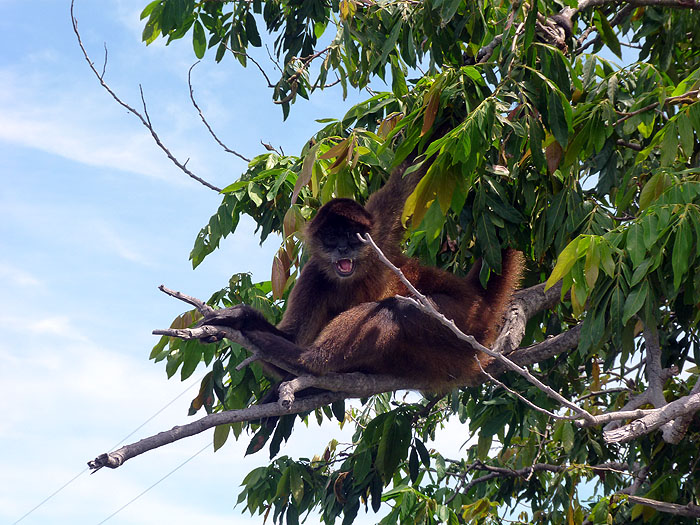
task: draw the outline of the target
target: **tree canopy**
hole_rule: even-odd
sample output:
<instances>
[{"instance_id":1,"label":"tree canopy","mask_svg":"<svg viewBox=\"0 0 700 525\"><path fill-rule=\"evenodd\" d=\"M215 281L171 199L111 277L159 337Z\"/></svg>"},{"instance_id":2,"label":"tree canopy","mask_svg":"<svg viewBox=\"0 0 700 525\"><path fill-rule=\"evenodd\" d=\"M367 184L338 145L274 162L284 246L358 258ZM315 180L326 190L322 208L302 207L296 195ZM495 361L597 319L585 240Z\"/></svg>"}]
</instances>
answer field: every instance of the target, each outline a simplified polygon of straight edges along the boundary
<instances>
[{"instance_id":1,"label":"tree canopy","mask_svg":"<svg viewBox=\"0 0 700 525\"><path fill-rule=\"evenodd\" d=\"M514 2L447 0L246 0L236 1L154 0L143 11L145 42L191 38L195 57L256 68L286 118L297 100L330 88L343 98L349 89L367 89L369 96L339 119L325 119L297 156L268 151L250 160L246 173L222 190L222 203L195 240L190 259L195 267L235 230L242 213L256 220L261 241L274 231L283 237L268 282L253 283L248 274L237 274L207 302L211 305L251 304L276 323L305 258L300 229L331 197L351 197L363 203L383 183L391 169L416 150L433 160L403 211L409 230L405 251L423 261L462 275L478 257L483 259L482 278L500 270L502 247L521 249L528 261L525 288L495 350L529 370L529 377L510 371L498 360L485 383L440 396L398 395L389 387L355 393L338 387L313 407L294 400L272 430L258 419L215 419L214 447L253 434L246 453L267 449L272 462L247 474L238 502L275 523L297 523L308 511L322 515L325 523L352 523L360 507L387 508L382 523L668 523L695 523L700 514L700 417L698 322L700 314L700 4L692 0L580 0ZM150 357L165 364L169 376L189 377L201 361L211 368L190 408L221 416L259 402L271 385L243 347L230 338L214 344L163 336ZM356 428L352 444L331 443L310 460L279 456L280 444L291 437L296 422L333 419ZM445 457L430 444L449 419L463 423L466 443L461 457ZM200 316L196 308L176 319L171 328L186 329ZM250 51L269 40L269 64L262 65Z\"/></svg>"}]
</instances>

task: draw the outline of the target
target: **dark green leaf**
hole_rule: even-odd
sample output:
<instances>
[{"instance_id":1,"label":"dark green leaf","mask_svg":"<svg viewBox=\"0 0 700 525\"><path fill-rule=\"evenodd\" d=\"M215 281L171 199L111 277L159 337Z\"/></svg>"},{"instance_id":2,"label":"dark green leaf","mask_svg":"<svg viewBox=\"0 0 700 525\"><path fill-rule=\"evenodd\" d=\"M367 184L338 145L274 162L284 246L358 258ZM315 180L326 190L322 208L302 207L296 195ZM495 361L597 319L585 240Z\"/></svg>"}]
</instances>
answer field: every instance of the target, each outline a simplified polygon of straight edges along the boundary
<instances>
[{"instance_id":1,"label":"dark green leaf","mask_svg":"<svg viewBox=\"0 0 700 525\"><path fill-rule=\"evenodd\" d=\"M194 25L193 34L193 46L196 57L199 59L203 58L207 47L206 43L206 39L203 27L199 21L195 21Z\"/></svg>"},{"instance_id":2,"label":"dark green leaf","mask_svg":"<svg viewBox=\"0 0 700 525\"><path fill-rule=\"evenodd\" d=\"M625 301L622 316L622 324L625 325L643 306L648 294L649 289L648 282L646 280L637 287L632 289Z\"/></svg>"}]
</instances>

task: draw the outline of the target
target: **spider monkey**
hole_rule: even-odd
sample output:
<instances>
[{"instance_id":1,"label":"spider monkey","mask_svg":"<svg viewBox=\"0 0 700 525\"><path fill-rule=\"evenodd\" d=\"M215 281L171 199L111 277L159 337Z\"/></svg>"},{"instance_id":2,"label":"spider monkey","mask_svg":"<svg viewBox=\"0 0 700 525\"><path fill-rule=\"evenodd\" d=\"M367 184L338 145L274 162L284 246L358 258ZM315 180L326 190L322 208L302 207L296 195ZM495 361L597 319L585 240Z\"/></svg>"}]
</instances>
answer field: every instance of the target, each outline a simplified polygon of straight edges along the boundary
<instances>
[{"instance_id":1,"label":"spider monkey","mask_svg":"<svg viewBox=\"0 0 700 525\"><path fill-rule=\"evenodd\" d=\"M512 292L519 284L523 266L522 254L514 250L504 250L502 274L491 277L486 290L479 282L480 260L463 279L437 268L420 265L417 259L401 254L403 231L401 219L404 202L424 173L425 169L408 170L412 161L406 161L394 171L383 188L373 194L364 207L352 199L336 198L324 205L306 228L305 235L310 256L290 294L283 318L276 327L268 323L258 311L245 304L219 310L205 317L199 324L222 325L242 331L245 337L269 355L314 374L355 371L398 376L427 382L430 391L443 392L453 387L474 383L481 373L474 357L486 364L488 357L471 348L436 320L394 296L410 294L394 272L381 262L372 248L359 240L357 234L370 233L376 244L418 290L428 297L445 316L454 320L459 328L487 346L495 339Z\"/></svg>"}]
</instances>

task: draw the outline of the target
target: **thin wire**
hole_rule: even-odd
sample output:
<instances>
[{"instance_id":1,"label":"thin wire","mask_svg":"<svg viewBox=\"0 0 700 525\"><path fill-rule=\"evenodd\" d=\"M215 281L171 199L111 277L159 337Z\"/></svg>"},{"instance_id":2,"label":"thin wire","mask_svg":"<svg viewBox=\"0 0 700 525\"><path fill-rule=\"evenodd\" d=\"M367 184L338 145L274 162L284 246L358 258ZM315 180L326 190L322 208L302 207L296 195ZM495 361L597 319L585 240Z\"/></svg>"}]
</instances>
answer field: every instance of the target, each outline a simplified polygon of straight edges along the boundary
<instances>
[{"instance_id":1,"label":"thin wire","mask_svg":"<svg viewBox=\"0 0 700 525\"><path fill-rule=\"evenodd\" d=\"M179 465L165 475L140 493L96 525L101 525L133 503L149 491L167 478L201 453L212 445L211 441L205 445L205 446Z\"/></svg>"},{"instance_id":2,"label":"thin wire","mask_svg":"<svg viewBox=\"0 0 700 525\"><path fill-rule=\"evenodd\" d=\"M161 413L186 393L194 386L201 383L201 378L198 382L194 382L178 395L155 413L139 426L121 440L109 450L112 451ZM27 512L11 525L15 525L23 520L63 490L89 470L90 469L86 467L76 475ZM107 518L108 520L111 516Z\"/></svg>"},{"instance_id":3,"label":"thin wire","mask_svg":"<svg viewBox=\"0 0 700 525\"><path fill-rule=\"evenodd\" d=\"M115 445L109 450L109 453L113 451L126 440L137 432L161 413L170 406L177 400L190 390L196 385L200 384L203 377L198 380L199 381L194 382L186 389L155 413L145 421L139 426L122 439Z\"/></svg>"},{"instance_id":4,"label":"thin wire","mask_svg":"<svg viewBox=\"0 0 700 525\"><path fill-rule=\"evenodd\" d=\"M12 524L15 525L20 522L52 498L73 482L79 477L88 471L89 469L86 467L79 473L60 487L34 507L27 512L21 517Z\"/></svg>"}]
</instances>

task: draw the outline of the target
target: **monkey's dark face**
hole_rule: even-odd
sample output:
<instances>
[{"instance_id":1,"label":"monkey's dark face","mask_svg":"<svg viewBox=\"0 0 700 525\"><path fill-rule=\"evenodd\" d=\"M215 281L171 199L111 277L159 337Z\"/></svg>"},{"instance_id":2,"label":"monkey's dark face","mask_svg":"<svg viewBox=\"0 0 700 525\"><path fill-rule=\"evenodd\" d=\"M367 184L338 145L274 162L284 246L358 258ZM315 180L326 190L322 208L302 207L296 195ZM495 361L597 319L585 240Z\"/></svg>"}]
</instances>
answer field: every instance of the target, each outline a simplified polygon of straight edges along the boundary
<instances>
[{"instance_id":1,"label":"monkey's dark face","mask_svg":"<svg viewBox=\"0 0 700 525\"><path fill-rule=\"evenodd\" d=\"M371 230L374 218L358 203L350 199L340 198L332 200L322 207L306 229L308 246L312 254L321 264L322 271L331 279L349 282L353 278L363 275L362 261L366 258L369 249L358 239L358 233L363 235Z\"/></svg>"},{"instance_id":2,"label":"monkey's dark face","mask_svg":"<svg viewBox=\"0 0 700 525\"><path fill-rule=\"evenodd\" d=\"M319 238L325 255L327 256L334 268L336 275L342 279L350 277L354 274L362 257L363 243L359 240L358 235L366 233L366 229L350 221L334 221L319 231Z\"/></svg>"}]
</instances>

